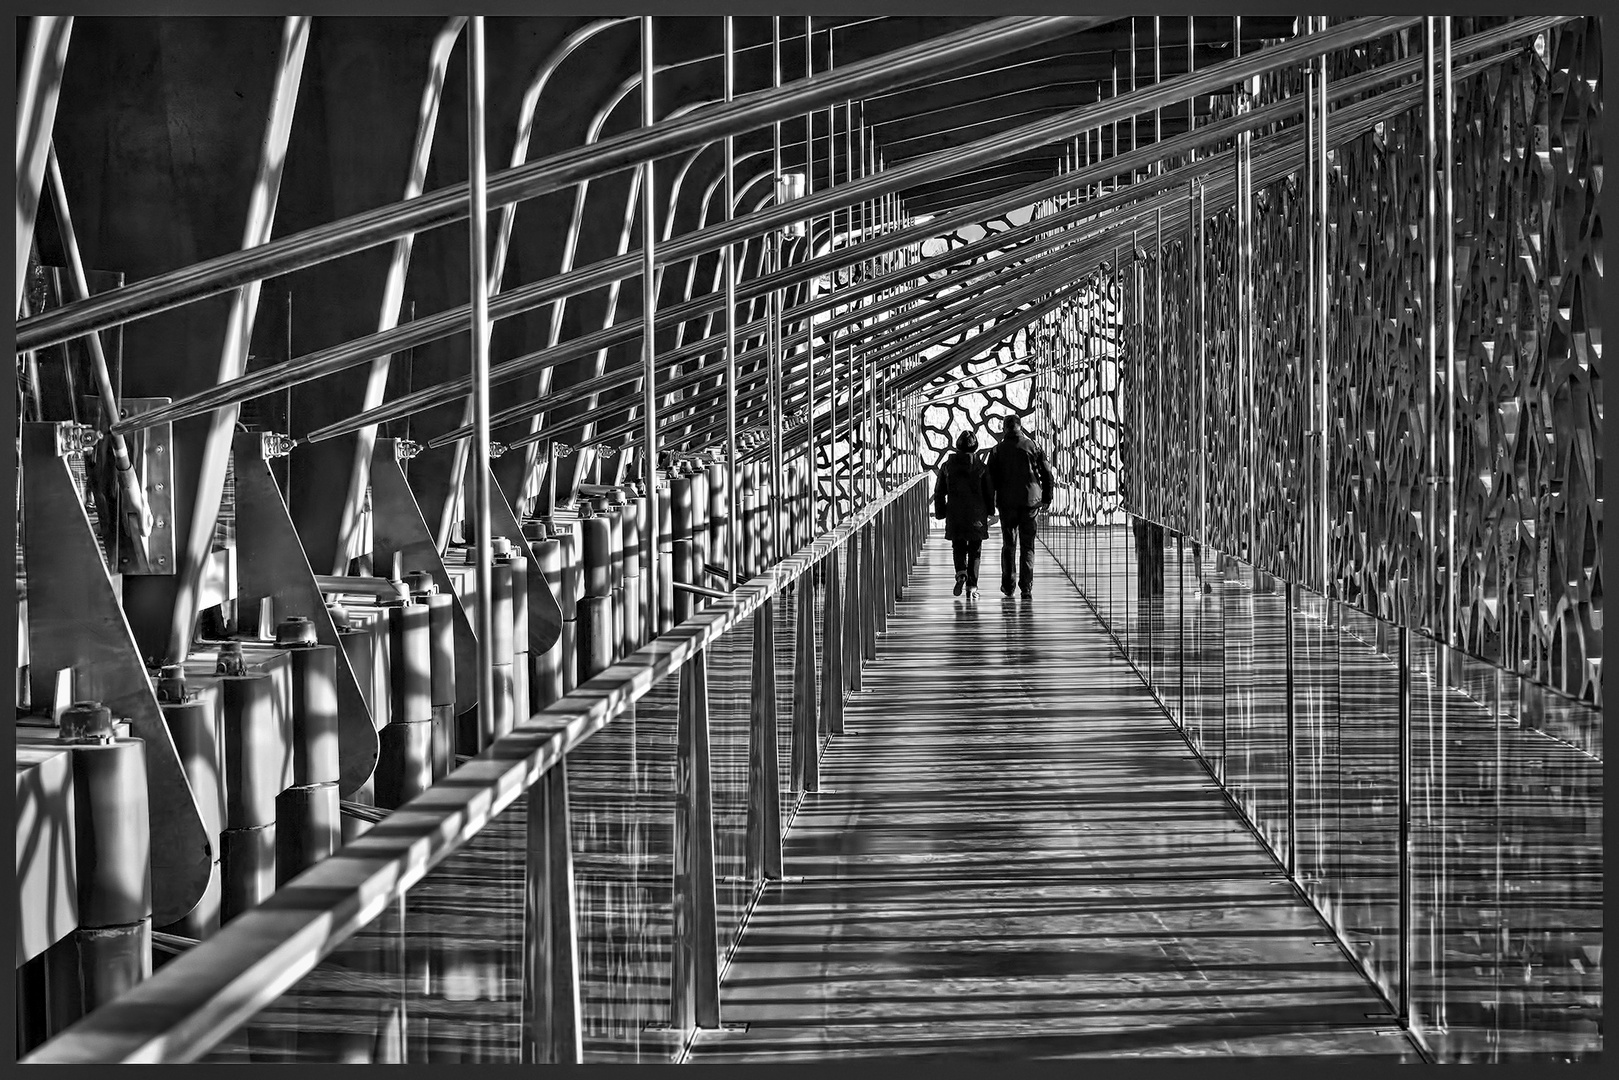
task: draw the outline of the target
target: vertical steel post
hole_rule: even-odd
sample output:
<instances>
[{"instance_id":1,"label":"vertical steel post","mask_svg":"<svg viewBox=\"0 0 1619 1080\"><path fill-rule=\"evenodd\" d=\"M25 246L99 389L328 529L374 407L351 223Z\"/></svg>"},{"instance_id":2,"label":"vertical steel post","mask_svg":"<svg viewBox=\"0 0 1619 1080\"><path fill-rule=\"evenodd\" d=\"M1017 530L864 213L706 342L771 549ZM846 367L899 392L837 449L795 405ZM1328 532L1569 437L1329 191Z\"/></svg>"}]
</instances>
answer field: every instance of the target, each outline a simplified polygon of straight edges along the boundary
<instances>
[{"instance_id":1,"label":"vertical steel post","mask_svg":"<svg viewBox=\"0 0 1619 1080\"><path fill-rule=\"evenodd\" d=\"M1187 21L1188 40L1187 45L1187 74L1191 75L1195 70L1195 17L1188 14ZM1195 129L1195 109L1196 95L1190 95L1188 99L1188 133ZM1196 160L1197 152L1195 147L1188 152L1188 160Z\"/></svg>"},{"instance_id":2,"label":"vertical steel post","mask_svg":"<svg viewBox=\"0 0 1619 1080\"><path fill-rule=\"evenodd\" d=\"M771 525L771 561L782 558L784 543L781 510L787 499L782 479L784 474L782 438L782 335L781 320L782 298L781 289L775 289L769 295L770 352L769 357L770 429L769 433L771 462L768 514ZM780 16L772 16L772 87L779 90L782 82ZM782 173L781 152L782 122L778 120L772 123L773 177L779 199ZM773 229L768 238L772 272L781 270L782 232Z\"/></svg>"},{"instance_id":3,"label":"vertical steel post","mask_svg":"<svg viewBox=\"0 0 1619 1080\"><path fill-rule=\"evenodd\" d=\"M680 670L675 803L673 888L674 911L671 968L671 1026L683 1034L695 1028L717 1028L720 1023L716 897L709 732L709 711L705 650L698 650Z\"/></svg>"},{"instance_id":4,"label":"vertical steel post","mask_svg":"<svg viewBox=\"0 0 1619 1080\"><path fill-rule=\"evenodd\" d=\"M1161 55L1161 17L1156 15L1153 18L1153 40L1154 84L1155 88L1162 80ZM1155 152L1162 141L1162 107L1154 107L1154 130ZM1155 175L1162 175L1165 168L1164 162L1160 156L1156 162Z\"/></svg>"},{"instance_id":5,"label":"vertical steel post","mask_svg":"<svg viewBox=\"0 0 1619 1080\"><path fill-rule=\"evenodd\" d=\"M796 607L795 653L793 679L791 769L792 791L813 792L819 789L818 776L816 654L814 618L814 567L806 569L794 584Z\"/></svg>"},{"instance_id":6,"label":"vertical steel post","mask_svg":"<svg viewBox=\"0 0 1619 1080\"><path fill-rule=\"evenodd\" d=\"M524 895L523 1019L522 1062L526 1064L577 1064L583 1062L578 943L566 758L558 761L527 793L525 886Z\"/></svg>"},{"instance_id":7,"label":"vertical steel post","mask_svg":"<svg viewBox=\"0 0 1619 1080\"><path fill-rule=\"evenodd\" d=\"M1166 474L1167 453L1164 426L1164 396L1163 392L1164 370L1163 270L1164 254L1163 231L1163 211L1161 207L1156 211L1154 248L1155 292L1155 368L1153 413L1154 433L1153 447L1158 483L1154 493L1153 503L1155 519L1161 523L1165 518L1164 482Z\"/></svg>"},{"instance_id":8,"label":"vertical steel post","mask_svg":"<svg viewBox=\"0 0 1619 1080\"><path fill-rule=\"evenodd\" d=\"M1315 106L1317 219L1315 223L1316 295L1312 298L1316 308L1318 407L1321 420L1318 487L1319 491L1318 555L1321 566L1321 592L1324 597L1331 595L1330 536L1330 494L1328 488L1330 444L1328 372L1329 368L1328 283L1327 278L1328 204L1327 110L1328 56L1324 51L1319 58L1320 69ZM1323 33L1327 27L1327 18L1320 16L1318 26Z\"/></svg>"},{"instance_id":9,"label":"vertical steel post","mask_svg":"<svg viewBox=\"0 0 1619 1080\"><path fill-rule=\"evenodd\" d=\"M807 509L810 537L819 532L818 495L819 474L815 441L815 388L813 319L807 315L805 349L806 372L806 474L808 482ZM813 193L813 110L805 112L805 196ZM813 15L805 15L805 81L813 81ZM835 450L836 425L835 361L830 368L833 381L830 413L829 467ZM813 220L806 223L806 242L812 246L814 234ZM810 294L813 286L806 282L805 293ZM835 468L832 479L835 486ZM832 501L835 510L835 497Z\"/></svg>"},{"instance_id":10,"label":"vertical steel post","mask_svg":"<svg viewBox=\"0 0 1619 1080\"><path fill-rule=\"evenodd\" d=\"M782 876L776 672L774 626L775 599L767 599L754 615L750 705L748 799L746 827L746 874L749 881L779 880Z\"/></svg>"},{"instance_id":11,"label":"vertical steel post","mask_svg":"<svg viewBox=\"0 0 1619 1080\"><path fill-rule=\"evenodd\" d=\"M1436 203L1437 155L1436 120L1436 17L1427 16L1423 18L1424 52L1424 98L1423 115L1425 136L1423 157L1424 227L1423 345L1426 364L1425 437L1424 549L1423 566L1426 585L1423 609L1416 615L1431 632L1435 631L1439 609L1437 592L1439 575L1435 557L1437 488L1440 480L1436 466L1438 457L1437 420L1438 375L1437 322L1435 307L1438 299ZM1435 633L1434 637L1443 639L1443 634Z\"/></svg>"},{"instance_id":12,"label":"vertical steel post","mask_svg":"<svg viewBox=\"0 0 1619 1080\"><path fill-rule=\"evenodd\" d=\"M1288 579L1284 584L1285 676L1286 774L1286 852L1285 869L1289 879L1297 879L1297 750L1295 686L1295 648L1294 644L1296 584Z\"/></svg>"},{"instance_id":13,"label":"vertical steel post","mask_svg":"<svg viewBox=\"0 0 1619 1080\"><path fill-rule=\"evenodd\" d=\"M735 244L727 243L724 248L726 319L726 342L725 403L726 413L725 454L728 473L727 493L729 521L727 529L727 565L734 586L743 579L741 564L740 464L737 453L737 385L736 296L737 272ZM724 35L724 99L728 103L734 99L735 63L734 18L728 15L723 17ZM734 137L728 134L724 140L725 162L725 220L728 224L735 216L735 162Z\"/></svg>"},{"instance_id":14,"label":"vertical steel post","mask_svg":"<svg viewBox=\"0 0 1619 1080\"><path fill-rule=\"evenodd\" d=\"M657 636L661 628L660 611L662 581L658 564L660 512L659 508L655 322L656 312L654 162L649 159L641 164L642 267L641 272L643 315L642 353L643 361L643 402L644 478L646 493L646 525L642 532L642 571L645 581L646 624L649 639ZM641 78L642 128L654 126L654 30L652 16L641 16Z\"/></svg>"},{"instance_id":15,"label":"vertical steel post","mask_svg":"<svg viewBox=\"0 0 1619 1080\"><path fill-rule=\"evenodd\" d=\"M494 603L490 498L489 323L486 250L487 228L487 178L485 148L485 47L483 16L473 16L469 25L468 54L469 255L472 347L471 354L474 423L473 504L476 589L479 746L480 751L498 734L494 728L496 693L494 677Z\"/></svg>"},{"instance_id":16,"label":"vertical steel post","mask_svg":"<svg viewBox=\"0 0 1619 1080\"><path fill-rule=\"evenodd\" d=\"M1411 789L1412 760L1410 690L1410 627L1402 623L1397 628L1398 674L1398 809L1397 842L1398 897L1397 1018L1401 1028L1409 1028L1412 1017L1410 985L1412 942Z\"/></svg>"},{"instance_id":17,"label":"vertical steel post","mask_svg":"<svg viewBox=\"0 0 1619 1080\"><path fill-rule=\"evenodd\" d=\"M829 404L829 489L828 528L838 523L843 519L843 506L839 496L839 470L837 409L838 393L838 370L836 341L829 328L826 335L830 381ZM830 191L836 184L835 110L830 103L826 111L826 144L827 186ZM828 253L837 247L836 211L828 209L827 220ZM852 443L852 396L851 392L851 423L846 435L845 451L841 456L844 471L848 472L850 455L848 443ZM827 274L828 290L835 293L838 288L838 272L831 269ZM828 73L833 69L832 31L828 29ZM852 208L845 207L846 230L852 221ZM837 312L833 308L827 312L828 326ZM853 389L846 378L846 393ZM847 232L843 243L848 246Z\"/></svg>"},{"instance_id":18,"label":"vertical steel post","mask_svg":"<svg viewBox=\"0 0 1619 1080\"><path fill-rule=\"evenodd\" d=\"M1456 609L1461 579L1456 569L1458 553L1455 534L1457 515L1455 388L1458 374L1455 356L1456 324L1454 176L1452 168L1455 149L1453 129L1454 101L1452 16L1445 15L1441 24L1443 79L1442 173L1444 193L1443 218L1445 223L1442 292L1445 314L1445 384L1446 442L1444 475L1445 491L1445 550L1446 586L1441 654L1444 658L1443 685L1451 686L1450 649L1463 643L1457 641Z\"/></svg>"}]
</instances>

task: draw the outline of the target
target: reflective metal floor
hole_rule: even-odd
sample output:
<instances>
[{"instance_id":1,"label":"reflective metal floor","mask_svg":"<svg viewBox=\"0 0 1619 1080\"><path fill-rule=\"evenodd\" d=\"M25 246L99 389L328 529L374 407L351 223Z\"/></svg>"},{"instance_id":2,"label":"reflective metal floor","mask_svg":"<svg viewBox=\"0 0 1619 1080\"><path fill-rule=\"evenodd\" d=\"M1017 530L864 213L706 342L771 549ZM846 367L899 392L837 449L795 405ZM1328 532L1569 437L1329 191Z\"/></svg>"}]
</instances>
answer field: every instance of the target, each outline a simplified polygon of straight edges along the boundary
<instances>
[{"instance_id":1,"label":"reflective metal floor","mask_svg":"<svg viewBox=\"0 0 1619 1080\"><path fill-rule=\"evenodd\" d=\"M765 890L722 983L723 1030L700 1032L688 1057L692 1062L800 1061L892 1055L996 1058L1246 1056L1418 1060L1380 1001L1227 804L1045 551L1039 553L1034 601L1003 601L995 587L999 538L986 545L984 596L975 606L952 597L949 548L935 532L860 692L847 706L847 734L832 741L821 766L822 792L806 797L785 843L786 881Z\"/></svg>"}]
</instances>

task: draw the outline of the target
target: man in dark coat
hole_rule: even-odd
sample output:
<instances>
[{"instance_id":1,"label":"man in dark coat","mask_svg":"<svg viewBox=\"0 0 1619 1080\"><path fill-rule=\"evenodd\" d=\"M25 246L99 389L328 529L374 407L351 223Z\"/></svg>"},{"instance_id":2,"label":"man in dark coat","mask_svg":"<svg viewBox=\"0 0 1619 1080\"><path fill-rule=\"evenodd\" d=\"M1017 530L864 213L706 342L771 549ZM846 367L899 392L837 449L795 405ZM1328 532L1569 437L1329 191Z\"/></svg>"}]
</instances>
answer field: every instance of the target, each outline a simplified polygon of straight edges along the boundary
<instances>
[{"instance_id":1,"label":"man in dark coat","mask_svg":"<svg viewBox=\"0 0 1619 1080\"><path fill-rule=\"evenodd\" d=\"M989 521L994 512L994 491L985 466L975 455L977 440L973 432L967 430L958 437L955 451L940 468L933 491L934 516L946 522L946 538L951 540L956 574L953 595L961 596L965 588L969 601L978 599L977 583L982 541L989 536Z\"/></svg>"},{"instance_id":2,"label":"man in dark coat","mask_svg":"<svg viewBox=\"0 0 1619 1080\"><path fill-rule=\"evenodd\" d=\"M1000 509L1003 544L1001 558L1002 574L1001 591L1010 598L1014 588L1014 539L1018 554L1016 584L1024 600L1032 597L1033 573L1033 546L1036 533L1035 515L1049 504L1052 498L1053 478L1044 453L1022 430L1018 417L1010 414L1004 418L1001 439L989 455L988 470L995 492L996 505Z\"/></svg>"}]
</instances>

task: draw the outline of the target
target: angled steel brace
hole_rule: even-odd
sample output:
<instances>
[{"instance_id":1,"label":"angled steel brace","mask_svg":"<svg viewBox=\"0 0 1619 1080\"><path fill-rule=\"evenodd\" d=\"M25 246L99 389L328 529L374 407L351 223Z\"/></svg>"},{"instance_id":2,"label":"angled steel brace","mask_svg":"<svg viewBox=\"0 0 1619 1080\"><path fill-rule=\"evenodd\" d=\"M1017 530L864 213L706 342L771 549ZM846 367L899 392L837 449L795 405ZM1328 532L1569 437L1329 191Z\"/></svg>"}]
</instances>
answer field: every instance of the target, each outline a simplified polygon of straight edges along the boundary
<instances>
[{"instance_id":1,"label":"angled steel brace","mask_svg":"<svg viewBox=\"0 0 1619 1080\"><path fill-rule=\"evenodd\" d=\"M258 433L237 432L233 444L236 505L239 598L245 610L253 610L264 597L272 598L276 617L301 616L311 619L319 644L336 646L339 760L339 794L346 797L358 791L373 774L378 760L379 742L376 726L281 494L264 453L265 437ZM269 636L275 628L260 626L260 635Z\"/></svg>"},{"instance_id":2,"label":"angled steel brace","mask_svg":"<svg viewBox=\"0 0 1619 1080\"><path fill-rule=\"evenodd\" d=\"M371 483L373 551L375 564L389 564L396 553L402 556L406 570L422 570L430 574L439 591L453 597L456 713L463 713L477 703L476 636L466 610L445 569L442 556L398 461L398 439L378 439L373 449L370 479Z\"/></svg>"},{"instance_id":3,"label":"angled steel brace","mask_svg":"<svg viewBox=\"0 0 1619 1080\"><path fill-rule=\"evenodd\" d=\"M144 665L61 448L62 424L26 423L22 432L22 477L26 519L24 549L29 586L27 613L33 701L51 701L55 671L72 668L77 698L102 701L116 717L130 719L132 733L145 742L151 845L153 924L166 925L185 917L202 897L207 886L215 851Z\"/></svg>"}]
</instances>

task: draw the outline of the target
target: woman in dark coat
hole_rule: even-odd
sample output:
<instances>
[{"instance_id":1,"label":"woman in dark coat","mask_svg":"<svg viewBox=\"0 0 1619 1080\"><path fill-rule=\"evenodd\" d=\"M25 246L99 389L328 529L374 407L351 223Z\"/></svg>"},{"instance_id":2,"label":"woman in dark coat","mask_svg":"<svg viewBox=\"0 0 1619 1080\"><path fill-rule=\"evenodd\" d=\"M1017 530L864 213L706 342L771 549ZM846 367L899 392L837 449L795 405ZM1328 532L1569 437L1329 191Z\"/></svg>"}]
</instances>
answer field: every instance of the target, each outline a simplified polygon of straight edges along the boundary
<instances>
[{"instance_id":1,"label":"woman in dark coat","mask_svg":"<svg viewBox=\"0 0 1619 1080\"><path fill-rule=\"evenodd\" d=\"M952 544L956 577L953 594L959 597L966 588L969 601L978 599L977 583L982 541L989 536L989 523L994 514L995 499L993 485L985 465L974 455L978 445L974 432L966 431L958 437L955 451L940 468L933 493L934 517L946 521L946 537Z\"/></svg>"}]
</instances>

